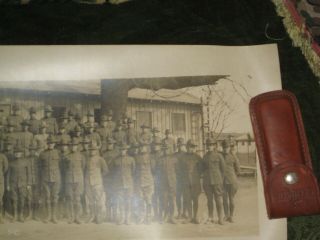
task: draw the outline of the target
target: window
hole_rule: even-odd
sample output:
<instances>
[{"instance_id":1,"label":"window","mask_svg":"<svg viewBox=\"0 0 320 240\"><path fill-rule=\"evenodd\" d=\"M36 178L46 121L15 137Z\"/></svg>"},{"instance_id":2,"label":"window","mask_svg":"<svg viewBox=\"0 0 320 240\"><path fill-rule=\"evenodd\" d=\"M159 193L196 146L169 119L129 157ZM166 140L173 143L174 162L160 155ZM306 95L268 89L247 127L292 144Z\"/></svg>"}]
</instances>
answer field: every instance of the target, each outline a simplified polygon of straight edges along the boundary
<instances>
[{"instance_id":1,"label":"window","mask_svg":"<svg viewBox=\"0 0 320 240\"><path fill-rule=\"evenodd\" d=\"M178 134L185 133L186 131L186 121L185 114L183 113L172 113L172 128L173 134Z\"/></svg>"},{"instance_id":2,"label":"window","mask_svg":"<svg viewBox=\"0 0 320 240\"><path fill-rule=\"evenodd\" d=\"M136 117L137 129L141 129L139 128L143 125L149 126L148 127L152 128L152 113L147 111L137 111L136 113Z\"/></svg>"}]
</instances>

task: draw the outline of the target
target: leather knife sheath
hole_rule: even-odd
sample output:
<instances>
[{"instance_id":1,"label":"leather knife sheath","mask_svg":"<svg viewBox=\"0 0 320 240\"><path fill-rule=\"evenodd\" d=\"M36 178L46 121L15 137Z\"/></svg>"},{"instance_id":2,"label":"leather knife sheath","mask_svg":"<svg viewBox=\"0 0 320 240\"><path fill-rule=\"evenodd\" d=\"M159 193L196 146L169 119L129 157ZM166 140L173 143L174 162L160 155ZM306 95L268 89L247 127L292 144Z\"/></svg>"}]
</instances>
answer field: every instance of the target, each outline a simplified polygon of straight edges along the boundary
<instances>
[{"instance_id":1,"label":"leather knife sheath","mask_svg":"<svg viewBox=\"0 0 320 240\"><path fill-rule=\"evenodd\" d=\"M294 95L288 91L282 90L265 93L252 98L249 105L250 113L261 170L267 211L269 218L280 218L304 215L312 215L320 213L320 201L318 183L316 178L313 173L311 159L301 115L298 103Z\"/></svg>"}]
</instances>

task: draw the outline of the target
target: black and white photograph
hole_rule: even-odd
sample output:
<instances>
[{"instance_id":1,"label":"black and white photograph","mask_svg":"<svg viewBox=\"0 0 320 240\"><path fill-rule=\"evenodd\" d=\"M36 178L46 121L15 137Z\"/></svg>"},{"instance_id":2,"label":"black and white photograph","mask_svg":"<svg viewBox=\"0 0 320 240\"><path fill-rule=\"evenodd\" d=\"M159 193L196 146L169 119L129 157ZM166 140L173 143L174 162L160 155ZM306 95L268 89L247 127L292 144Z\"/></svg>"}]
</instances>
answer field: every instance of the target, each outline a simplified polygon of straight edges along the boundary
<instances>
[{"instance_id":1,"label":"black and white photograph","mask_svg":"<svg viewBox=\"0 0 320 240\"><path fill-rule=\"evenodd\" d=\"M258 74L244 66L243 70L233 70L208 74L168 76L164 74L151 77L107 77L82 80L75 79L55 80L48 79L0 81L0 239L90 239L223 239L253 239L261 233L261 191L258 161L248 110L249 99L259 93Z\"/></svg>"}]
</instances>

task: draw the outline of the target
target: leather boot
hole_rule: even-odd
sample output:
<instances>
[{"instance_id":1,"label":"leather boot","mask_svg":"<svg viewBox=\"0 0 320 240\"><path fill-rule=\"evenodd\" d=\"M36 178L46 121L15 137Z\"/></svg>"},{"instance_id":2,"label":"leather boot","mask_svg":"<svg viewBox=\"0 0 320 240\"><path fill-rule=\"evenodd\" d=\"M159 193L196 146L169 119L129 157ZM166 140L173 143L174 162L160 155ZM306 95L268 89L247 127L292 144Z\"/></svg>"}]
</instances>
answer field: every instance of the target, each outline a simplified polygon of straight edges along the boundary
<instances>
[{"instance_id":1,"label":"leather boot","mask_svg":"<svg viewBox=\"0 0 320 240\"><path fill-rule=\"evenodd\" d=\"M17 220L17 216L18 212L17 214L18 208L17 207L17 203L13 203L13 217L12 222L18 221Z\"/></svg>"},{"instance_id":2,"label":"leather boot","mask_svg":"<svg viewBox=\"0 0 320 240\"><path fill-rule=\"evenodd\" d=\"M58 203L56 202L53 203L52 212L52 221L55 225L56 224L58 223L57 216Z\"/></svg>"},{"instance_id":3,"label":"leather boot","mask_svg":"<svg viewBox=\"0 0 320 240\"><path fill-rule=\"evenodd\" d=\"M80 224L83 222L80 220L80 214L81 204L79 203L77 203L75 207L75 223Z\"/></svg>"},{"instance_id":4,"label":"leather boot","mask_svg":"<svg viewBox=\"0 0 320 240\"><path fill-rule=\"evenodd\" d=\"M52 216L51 212L52 213L51 207L51 203L49 202L47 202L47 217L42 221L45 223L49 223L47 222L51 221Z\"/></svg>"}]
</instances>

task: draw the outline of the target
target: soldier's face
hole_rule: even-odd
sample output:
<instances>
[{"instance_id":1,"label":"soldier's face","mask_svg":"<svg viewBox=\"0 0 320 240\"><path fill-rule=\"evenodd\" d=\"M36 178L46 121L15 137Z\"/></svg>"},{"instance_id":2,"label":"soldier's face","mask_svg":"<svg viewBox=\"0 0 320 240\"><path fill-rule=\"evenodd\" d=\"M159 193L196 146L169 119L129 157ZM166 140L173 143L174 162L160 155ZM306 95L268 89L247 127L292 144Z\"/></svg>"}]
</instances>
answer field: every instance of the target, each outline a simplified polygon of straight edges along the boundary
<instances>
[{"instance_id":1,"label":"soldier's face","mask_svg":"<svg viewBox=\"0 0 320 240\"><path fill-rule=\"evenodd\" d=\"M208 151L214 151L216 149L216 145L211 144L209 145L208 146Z\"/></svg>"},{"instance_id":2,"label":"soldier's face","mask_svg":"<svg viewBox=\"0 0 320 240\"><path fill-rule=\"evenodd\" d=\"M76 137L79 137L81 134L81 132L77 132L79 131L75 132Z\"/></svg>"},{"instance_id":3,"label":"soldier's face","mask_svg":"<svg viewBox=\"0 0 320 240\"><path fill-rule=\"evenodd\" d=\"M62 127L60 130L60 133L64 133L65 131L64 127L63 129Z\"/></svg>"},{"instance_id":4,"label":"soldier's face","mask_svg":"<svg viewBox=\"0 0 320 240\"><path fill-rule=\"evenodd\" d=\"M147 151L147 147L146 146L142 146L140 149L141 154L142 153L146 153Z\"/></svg>"},{"instance_id":5,"label":"soldier's face","mask_svg":"<svg viewBox=\"0 0 320 240\"><path fill-rule=\"evenodd\" d=\"M112 144L108 144L107 147L108 150L113 150L114 149L114 145Z\"/></svg>"},{"instance_id":6,"label":"soldier's face","mask_svg":"<svg viewBox=\"0 0 320 240\"><path fill-rule=\"evenodd\" d=\"M14 155L16 158L21 158L23 154L22 152L15 152Z\"/></svg>"},{"instance_id":7,"label":"soldier's face","mask_svg":"<svg viewBox=\"0 0 320 240\"><path fill-rule=\"evenodd\" d=\"M152 134L156 137L158 137L160 135L159 132L155 132Z\"/></svg>"},{"instance_id":8,"label":"soldier's face","mask_svg":"<svg viewBox=\"0 0 320 240\"><path fill-rule=\"evenodd\" d=\"M129 123L128 126L130 128L134 128L134 124L133 123Z\"/></svg>"},{"instance_id":9,"label":"soldier's face","mask_svg":"<svg viewBox=\"0 0 320 240\"><path fill-rule=\"evenodd\" d=\"M49 143L48 146L48 148L52 150L53 148L54 150L55 144L53 143Z\"/></svg>"},{"instance_id":10,"label":"soldier's face","mask_svg":"<svg viewBox=\"0 0 320 240\"><path fill-rule=\"evenodd\" d=\"M191 153L195 153L196 149L194 146L190 146L189 148L188 146L188 152Z\"/></svg>"},{"instance_id":11,"label":"soldier's face","mask_svg":"<svg viewBox=\"0 0 320 240\"><path fill-rule=\"evenodd\" d=\"M107 122L106 121L102 121L102 126L105 127L107 126Z\"/></svg>"},{"instance_id":12,"label":"soldier's face","mask_svg":"<svg viewBox=\"0 0 320 240\"><path fill-rule=\"evenodd\" d=\"M89 133L93 133L94 128L89 128Z\"/></svg>"},{"instance_id":13,"label":"soldier's face","mask_svg":"<svg viewBox=\"0 0 320 240\"><path fill-rule=\"evenodd\" d=\"M78 149L78 145L72 145L72 149L71 147L72 151L72 152L76 152Z\"/></svg>"},{"instance_id":14,"label":"soldier's face","mask_svg":"<svg viewBox=\"0 0 320 240\"><path fill-rule=\"evenodd\" d=\"M15 127L10 126L8 129L8 132L13 132L14 128Z\"/></svg>"},{"instance_id":15,"label":"soldier's face","mask_svg":"<svg viewBox=\"0 0 320 240\"><path fill-rule=\"evenodd\" d=\"M92 149L90 151L90 155L92 156L96 156L98 152L96 151L98 150Z\"/></svg>"},{"instance_id":16,"label":"soldier's face","mask_svg":"<svg viewBox=\"0 0 320 240\"><path fill-rule=\"evenodd\" d=\"M179 145L179 151L186 151L186 146L184 145Z\"/></svg>"},{"instance_id":17,"label":"soldier's face","mask_svg":"<svg viewBox=\"0 0 320 240\"><path fill-rule=\"evenodd\" d=\"M50 112L45 112L45 116L48 118L49 117L51 117L52 113Z\"/></svg>"},{"instance_id":18,"label":"soldier's face","mask_svg":"<svg viewBox=\"0 0 320 240\"><path fill-rule=\"evenodd\" d=\"M83 148L86 150L88 150L89 146L89 144L85 143L84 145L83 143Z\"/></svg>"},{"instance_id":19,"label":"soldier's face","mask_svg":"<svg viewBox=\"0 0 320 240\"><path fill-rule=\"evenodd\" d=\"M35 119L36 117L36 113L31 113L30 117L32 118L30 119Z\"/></svg>"},{"instance_id":20,"label":"soldier's face","mask_svg":"<svg viewBox=\"0 0 320 240\"><path fill-rule=\"evenodd\" d=\"M93 116L89 116L88 119L89 122L94 123L94 121L95 121Z\"/></svg>"},{"instance_id":21,"label":"soldier's face","mask_svg":"<svg viewBox=\"0 0 320 240\"><path fill-rule=\"evenodd\" d=\"M40 128L40 132L43 134L47 133L46 132L46 128Z\"/></svg>"},{"instance_id":22,"label":"soldier's face","mask_svg":"<svg viewBox=\"0 0 320 240\"><path fill-rule=\"evenodd\" d=\"M159 145L155 145L153 149L153 150L157 152L161 150L161 147Z\"/></svg>"},{"instance_id":23,"label":"soldier's face","mask_svg":"<svg viewBox=\"0 0 320 240\"><path fill-rule=\"evenodd\" d=\"M127 152L127 149L121 149L121 156L126 156Z\"/></svg>"},{"instance_id":24,"label":"soldier's face","mask_svg":"<svg viewBox=\"0 0 320 240\"><path fill-rule=\"evenodd\" d=\"M27 132L29 128L29 126L28 125L24 125L23 127L23 131Z\"/></svg>"}]
</instances>

